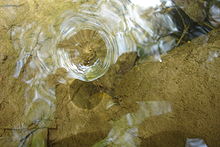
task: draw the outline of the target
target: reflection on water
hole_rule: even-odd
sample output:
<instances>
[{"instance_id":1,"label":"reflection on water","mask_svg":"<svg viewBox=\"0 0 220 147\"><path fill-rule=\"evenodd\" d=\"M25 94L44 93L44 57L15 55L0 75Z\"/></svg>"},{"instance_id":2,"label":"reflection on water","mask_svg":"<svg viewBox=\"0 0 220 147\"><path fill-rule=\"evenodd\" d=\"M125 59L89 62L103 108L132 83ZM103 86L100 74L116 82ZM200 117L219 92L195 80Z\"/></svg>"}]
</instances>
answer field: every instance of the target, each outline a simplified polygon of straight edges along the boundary
<instances>
[{"instance_id":1,"label":"reflection on water","mask_svg":"<svg viewBox=\"0 0 220 147\"><path fill-rule=\"evenodd\" d=\"M207 60L208 62L212 62L216 59L214 58L218 58L220 55L220 53L217 51L210 51L209 56Z\"/></svg>"},{"instance_id":2,"label":"reflection on water","mask_svg":"<svg viewBox=\"0 0 220 147\"><path fill-rule=\"evenodd\" d=\"M208 147L205 143L205 141L201 139L197 138L191 139L188 138L186 142L186 143L185 147Z\"/></svg>"},{"instance_id":3,"label":"reflection on water","mask_svg":"<svg viewBox=\"0 0 220 147\"><path fill-rule=\"evenodd\" d=\"M155 56L157 60L162 61L160 55L183 43L188 41L202 34L206 34L210 29L209 27L200 25L189 18L173 1L169 0L142 1L140 0L100 0L83 3L75 9L75 3L81 1L73 1L65 7L59 7L59 11L52 18L50 15L42 17L46 20L39 19L39 15L30 14L31 21L25 21L19 24L11 27L11 39L15 49L20 53L18 60L14 77L22 76L24 82L29 85L24 95L26 100L23 128L34 124L37 128L48 127L53 119L53 114L56 108L55 103L56 99L55 94L55 81L66 84L66 80L70 78L86 81L92 81L104 75L108 70L111 64L115 63L120 55L126 52L136 52L141 58L150 55ZM128 114L115 123L112 130L107 138L107 144L111 143L120 144L133 145L137 144L137 127L146 117L170 112L170 108L168 103L160 102L145 103L139 102L140 110L136 113ZM17 3L18 5L3 3L0 8L8 8L13 10L13 14L17 14L13 7L28 7L29 11L33 12L40 7L47 9L46 5L33 4L31 0L24 4ZM215 2L210 7L208 16L210 25L217 26L219 23L219 6ZM60 68L64 69L66 74L53 77L52 75L57 73ZM132 142L127 142L128 138Z\"/></svg>"},{"instance_id":4,"label":"reflection on water","mask_svg":"<svg viewBox=\"0 0 220 147\"><path fill-rule=\"evenodd\" d=\"M155 55L160 62L161 60L159 55L168 51L181 43L192 39L200 35L208 32L208 28L199 25L193 21L171 1L156 1L153 3L149 3L136 1L132 2L125 0L121 1L112 0L110 1L101 0L91 4L89 3L82 4L77 10L63 10L64 12L52 20L53 24L48 24L47 29L43 30L38 21L31 24L27 24L20 27L15 27L12 34L13 39L17 48L22 49L16 72L17 76L31 54L36 54L36 59L39 65L43 72L48 71L49 73L53 72L58 68L65 68L68 73L68 77L75 78L86 81L92 81L102 76L108 69L111 64L116 62L119 56L126 52L136 51L140 57L148 55ZM89 42L89 45L86 45L85 41ZM85 51L79 51L84 47Z\"/></svg>"},{"instance_id":5,"label":"reflection on water","mask_svg":"<svg viewBox=\"0 0 220 147\"><path fill-rule=\"evenodd\" d=\"M147 102L137 102L139 106L139 110L137 112L133 113L129 113L123 116L118 120L114 122L113 123L113 127L106 138L93 146L95 147L99 147L110 146L114 147L115 146L122 146L131 147L138 146L140 143L138 136L138 125L139 125L147 118L151 116L155 116L165 114L172 111L170 103L165 101L151 101Z\"/></svg>"}]
</instances>

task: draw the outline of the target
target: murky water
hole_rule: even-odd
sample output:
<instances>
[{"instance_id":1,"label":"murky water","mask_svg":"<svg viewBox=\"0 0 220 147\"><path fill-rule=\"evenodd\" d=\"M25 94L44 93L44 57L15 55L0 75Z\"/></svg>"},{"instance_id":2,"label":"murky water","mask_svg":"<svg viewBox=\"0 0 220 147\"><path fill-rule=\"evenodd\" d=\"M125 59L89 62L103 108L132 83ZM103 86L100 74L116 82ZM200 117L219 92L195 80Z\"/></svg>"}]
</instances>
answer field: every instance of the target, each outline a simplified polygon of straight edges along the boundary
<instances>
[{"instance_id":1,"label":"murky water","mask_svg":"<svg viewBox=\"0 0 220 147\"><path fill-rule=\"evenodd\" d=\"M101 78L123 53L132 52L136 52L141 59L147 56L154 56L156 60L162 62L161 54L165 54L170 50L194 38L207 33L214 27L218 27L220 20L220 14L219 1L205 2L208 10L205 12L207 16L203 24L193 20L171 0L156 0L152 1L130 0L102 0L85 2L81 1L56 2L42 1L29 1L25 2L15 1L12 2L8 1L0 2L0 9L2 9L2 20L7 24L12 22L6 22L8 16L13 16L19 18L24 12L20 9L29 10L25 14L26 19L18 21L18 25L12 23L10 30L10 35L14 48L19 54L14 75L15 78L22 76L23 81L29 85L24 94L26 102L23 126L15 126L18 127L26 127L33 123L39 128L48 127L53 120L56 107L55 84L48 79L53 74L62 69L62 75L51 80L66 83L71 79L77 79L88 82ZM140 124L146 117L167 113L172 111L170 104L167 102L139 102L140 110L136 113L128 114L115 122L111 131L106 139L100 143L103 147L110 144L132 146L138 145L137 133L136 126ZM30 132L21 135L21 146L25 145L26 139ZM52 7L48 11L46 10L50 3ZM147 111L153 111L152 113Z\"/></svg>"}]
</instances>

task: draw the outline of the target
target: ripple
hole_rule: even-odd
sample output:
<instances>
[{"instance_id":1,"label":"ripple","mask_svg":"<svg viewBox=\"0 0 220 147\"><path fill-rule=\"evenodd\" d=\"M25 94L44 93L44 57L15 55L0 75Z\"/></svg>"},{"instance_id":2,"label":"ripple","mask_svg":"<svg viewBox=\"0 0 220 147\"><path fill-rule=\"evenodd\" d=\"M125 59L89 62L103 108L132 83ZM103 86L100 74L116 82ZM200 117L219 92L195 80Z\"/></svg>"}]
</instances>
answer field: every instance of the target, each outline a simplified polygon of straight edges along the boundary
<instances>
[{"instance_id":1,"label":"ripple","mask_svg":"<svg viewBox=\"0 0 220 147\"><path fill-rule=\"evenodd\" d=\"M84 3L80 5L79 9L75 10L73 8L63 9L62 12L55 15L57 17L44 16L43 18L51 17L49 22L42 25L42 20L35 19L30 22L26 21L20 25L12 27L11 36L14 47L19 54L15 73L13 77L22 77L23 81L29 85L24 95L26 100L24 121L27 126L37 121L37 125L43 127L48 126L48 120L53 121L55 109L56 109L55 102L56 98L55 93L56 82L65 83L69 79L77 79L88 82L93 81L101 77L108 71L109 67L117 61L118 57L127 52L137 52L139 57L154 56L157 60L162 61L160 55L167 52L180 44L200 35L208 32L206 29L192 21L189 17L177 8L171 0L157 1L150 3L146 1L139 1L121 0L99 0L92 3ZM59 69L64 69L66 74L61 75L54 77ZM76 97L74 102L81 107L85 107L83 103ZM86 105L90 110L95 106Z\"/></svg>"},{"instance_id":2,"label":"ripple","mask_svg":"<svg viewBox=\"0 0 220 147\"><path fill-rule=\"evenodd\" d=\"M75 60L69 60L69 57L79 54L78 57L84 58L80 60L85 60L83 52L78 50L78 51L69 56L65 54L63 50L58 49L57 53L58 65L64 68L69 72L69 76L73 78L77 78L81 80L87 81L91 81L96 79L102 76L107 71L111 64L115 63L118 57L125 52L135 51L135 46L133 40L127 37L126 25L122 17L118 15L115 11L120 11L118 10L111 11L110 5L105 3L97 4L90 7L87 5L83 5L79 11L80 12L67 11L61 16L62 22L60 26L59 38L57 38L59 44L65 40L75 39L71 41L76 44L82 42L86 42L88 38L91 34L85 33L87 29L88 30L93 30L88 33L96 32L99 38L91 38L89 41L90 46L94 46L92 51L94 54L94 51L99 54L95 62L88 64L80 64ZM101 44L103 46L102 52L98 49ZM100 45L96 46L101 37ZM82 51L83 49L85 54L85 48L81 47Z\"/></svg>"},{"instance_id":3,"label":"ripple","mask_svg":"<svg viewBox=\"0 0 220 147\"><path fill-rule=\"evenodd\" d=\"M25 25L15 30L13 34L19 34L14 41L15 47L22 48L15 75L17 76L31 53L36 54L35 61L44 75L55 72L59 68L63 68L68 72L68 77L85 81L93 81L104 75L108 70L111 65L115 63L120 55L127 52L137 52L140 57L151 55L156 56L154 57L160 61L162 61L159 55L167 52L176 46L183 42L198 36L207 32L206 30L194 23L185 15L181 15L185 13L176 8L173 2L169 0L161 2L155 0L155 4L139 1L132 2L127 0L118 1L114 0L100 0L93 3L83 3L78 10L66 10L55 18L54 19L52 24L48 24L45 29L36 22ZM188 30L184 30L187 28L184 23L189 23Z\"/></svg>"}]
</instances>

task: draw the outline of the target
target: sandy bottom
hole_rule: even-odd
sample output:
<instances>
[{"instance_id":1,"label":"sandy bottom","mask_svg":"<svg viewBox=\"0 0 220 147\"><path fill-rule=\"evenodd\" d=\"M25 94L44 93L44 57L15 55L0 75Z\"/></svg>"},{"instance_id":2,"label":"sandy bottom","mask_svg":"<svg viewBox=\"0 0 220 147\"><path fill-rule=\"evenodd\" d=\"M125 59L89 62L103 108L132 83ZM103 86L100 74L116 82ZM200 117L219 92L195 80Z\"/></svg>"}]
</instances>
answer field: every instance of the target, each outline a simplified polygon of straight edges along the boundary
<instances>
[{"instance_id":1,"label":"sandy bottom","mask_svg":"<svg viewBox=\"0 0 220 147\"><path fill-rule=\"evenodd\" d=\"M124 115L138 110L138 106L136 102L141 101L167 101L171 103L173 112L162 115L149 117L138 127L139 131L138 136L141 140L141 146L163 147L169 147L184 146L187 138L202 138L211 147L215 147L220 146L219 137L220 139L220 89L220 59L215 55L220 53L220 31L214 31L208 36L203 36L170 52L163 56L163 62L152 62L150 58L145 60L137 60L134 54L123 55L119 60L104 77L92 83L86 83L78 81L74 81L71 85L57 85L57 91L58 105L56 118L57 128L53 130L49 130L51 145L58 146L62 145L65 146L71 145L78 146L89 146L106 137L111 127L109 122L117 120ZM113 101L117 104L106 110L105 107L109 101Z\"/></svg>"},{"instance_id":2,"label":"sandy bottom","mask_svg":"<svg viewBox=\"0 0 220 147\"><path fill-rule=\"evenodd\" d=\"M138 126L138 136L141 141L141 146L169 147L184 146L186 138L203 138L210 147L215 147L220 146L220 130L219 126L220 122L220 61L219 57L220 49L220 31L213 31L209 36L199 38L192 42L175 49L162 57L163 62L152 62L151 58L144 60L138 60L135 54L131 54L123 55L104 77L92 83L87 83L75 80L69 85L57 84L56 88L57 106L55 117L54 125L46 131L48 136L48 144L51 146L78 146L83 147L90 146L106 137L112 127L111 123L120 119L123 115L137 111L138 108L137 101L168 101L172 106L172 112L163 115L153 116L148 118ZM1 42L5 41L0 47L0 131L0 137L5 137L10 136L14 126L21 121L20 118L23 114L24 101L23 96L24 90L26 86L20 79L15 79L11 76L14 72L16 56L11 48L10 41L6 42L7 38L1 38ZM106 110L106 105L112 101L115 104Z\"/></svg>"},{"instance_id":3,"label":"sandy bottom","mask_svg":"<svg viewBox=\"0 0 220 147\"><path fill-rule=\"evenodd\" d=\"M92 83L87 83L76 80L67 85L57 83L56 88L57 107L55 115L54 125L50 128L45 130L47 133L49 146L65 146L88 147L105 138L108 134L112 127L111 122L117 121L123 116L129 113L136 112L139 108L136 102L143 101L166 101L170 103L172 107L172 111L166 114L147 118L138 127L138 137L141 141L141 146L162 147L171 147L184 146L185 142L187 138L202 138L211 147L215 147L220 146L219 137L220 139L220 84L220 57L220 30L215 30L208 36L204 36L173 50L162 57L163 62L154 62L150 59L138 60L135 54L128 54L121 57L116 65L114 65L106 75L100 79ZM2 29L0 36L0 91L0 138L10 136L15 125L21 123L25 101L23 93L27 85L22 82L20 76L17 80L12 76L14 72L16 60L18 55L12 48L10 39L6 36L7 30ZM110 101L115 104L107 109L106 108Z\"/></svg>"}]
</instances>

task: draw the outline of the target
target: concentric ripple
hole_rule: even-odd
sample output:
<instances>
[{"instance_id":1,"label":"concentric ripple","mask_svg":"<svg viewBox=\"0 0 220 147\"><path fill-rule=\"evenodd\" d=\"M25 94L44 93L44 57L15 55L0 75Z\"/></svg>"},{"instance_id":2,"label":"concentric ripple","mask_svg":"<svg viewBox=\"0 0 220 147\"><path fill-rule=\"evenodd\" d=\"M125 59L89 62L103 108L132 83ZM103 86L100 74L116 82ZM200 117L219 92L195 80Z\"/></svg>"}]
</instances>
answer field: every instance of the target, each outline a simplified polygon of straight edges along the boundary
<instances>
[{"instance_id":1,"label":"concentric ripple","mask_svg":"<svg viewBox=\"0 0 220 147\"><path fill-rule=\"evenodd\" d=\"M67 11L59 18L61 21L59 30L59 34L57 40L57 44L56 59L58 64L57 66L65 68L69 72L69 77L76 78L86 81L91 81L96 79L102 76L108 69L111 64L116 62L118 57L125 52L133 51L137 50L135 48L134 42L131 38L127 37L128 33L127 29L126 22L124 22L122 17L118 14L119 10L117 12L113 12L117 10L112 10L110 3L96 3L96 5L92 5L88 7L88 5L82 5L78 12ZM72 51L69 49L72 48Z\"/></svg>"},{"instance_id":2,"label":"concentric ripple","mask_svg":"<svg viewBox=\"0 0 220 147\"><path fill-rule=\"evenodd\" d=\"M137 52L139 56L154 55L158 57L160 53L166 52L175 46L178 39L168 35L179 31L172 17L167 13L161 13L165 8L160 7L163 5L165 7L172 7L174 4L170 1L163 3L159 1L155 1L153 5L150 3L142 3L146 5L139 4L135 1L133 2L126 0L119 1L115 0L107 1L109 0L100 0L92 4L86 3L81 5L77 12L71 11L71 10L64 12L58 20L59 24L58 23L59 28L55 28L58 32L56 41L58 45L54 55L58 68L59 67L65 68L68 72L69 77L75 78L86 81L91 81L96 79L105 74L111 64L116 62L120 55L126 52ZM85 53L88 48L85 43L88 37L85 30L91 30L96 32L102 39L101 46L103 46L103 52L101 52L97 45L99 38L96 42L94 39L90 40L90 46L96 46L97 49L93 48L93 50L99 50L101 56L97 56L93 58L92 51L85 58ZM71 51L63 48L67 48L65 44L69 44L71 43L76 45L84 43L84 45L77 49L76 48ZM88 62L87 58L92 58L94 59L87 64L82 62Z\"/></svg>"},{"instance_id":3,"label":"concentric ripple","mask_svg":"<svg viewBox=\"0 0 220 147\"><path fill-rule=\"evenodd\" d=\"M149 55L153 55L161 62L160 54L165 53L176 46L180 44L181 41L186 41L207 32L206 29L196 26L196 24L185 15L180 15L184 12L178 10L172 0L159 1L158 0L153 3L140 1L116 0L100 0L92 3L84 3L76 10L65 10L54 19L52 24L48 24L44 29L36 22L22 27L26 29L16 29L15 32L20 33L20 38L15 40L15 46L18 47L17 41L20 40L22 50L19 62L17 68L17 76L27 58L30 51L37 55L36 62L44 71L53 72L60 68L64 68L67 72L69 78L79 79L85 81L92 81L97 79L105 74L109 68L111 64L115 63L120 55L126 52L137 52L140 57ZM40 44L36 42L40 40ZM186 26L187 23L191 26ZM189 28L187 31L184 29Z\"/></svg>"},{"instance_id":4,"label":"concentric ripple","mask_svg":"<svg viewBox=\"0 0 220 147\"><path fill-rule=\"evenodd\" d=\"M141 58L150 55L155 56L157 60L162 61L159 55L165 53L181 43L208 32L206 28L204 28L191 20L186 14L176 7L172 0L153 0L153 2L149 0L99 0L95 1L91 0L93 2L82 3L78 9L74 9L74 4L72 3L67 8L59 8L59 11L51 18L52 11L42 18L46 20L38 19L39 15L34 15L30 21L23 21L20 25L12 27L10 36L15 49L18 51L19 55L15 72L14 77L22 77L24 82L28 84L27 88L24 95L26 102L24 116L24 127L34 124L39 128L48 127L53 120L53 115L56 109L55 100L56 102L55 90L56 82L65 83L69 78L74 79L78 79L84 81L92 81L98 79L106 73L111 65L115 63L120 55L127 52L136 52ZM213 23L219 23L219 6L210 12L209 18L213 20ZM61 69L65 71L65 75L59 75L55 78L52 77ZM44 5L43 9L48 7ZM36 7L30 7L31 10Z\"/></svg>"},{"instance_id":5,"label":"concentric ripple","mask_svg":"<svg viewBox=\"0 0 220 147\"><path fill-rule=\"evenodd\" d=\"M105 43L99 35L97 31L92 30L88 30L84 29L86 30L81 30L67 40L67 39L59 43L57 47L60 48L62 48L69 53L71 59L71 63L72 62L78 65L84 66L88 66L92 65L96 62L100 62L98 60L104 61L107 49L105 45Z\"/></svg>"}]
</instances>

